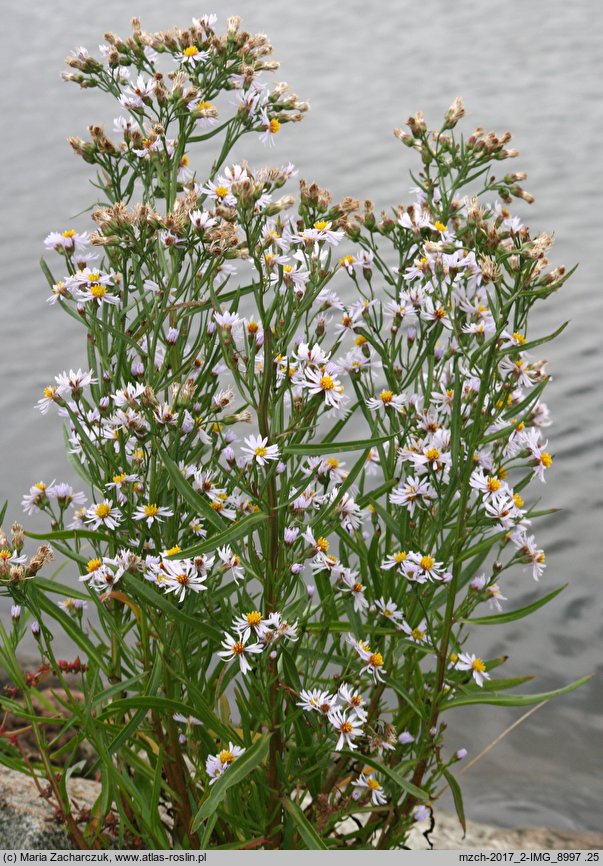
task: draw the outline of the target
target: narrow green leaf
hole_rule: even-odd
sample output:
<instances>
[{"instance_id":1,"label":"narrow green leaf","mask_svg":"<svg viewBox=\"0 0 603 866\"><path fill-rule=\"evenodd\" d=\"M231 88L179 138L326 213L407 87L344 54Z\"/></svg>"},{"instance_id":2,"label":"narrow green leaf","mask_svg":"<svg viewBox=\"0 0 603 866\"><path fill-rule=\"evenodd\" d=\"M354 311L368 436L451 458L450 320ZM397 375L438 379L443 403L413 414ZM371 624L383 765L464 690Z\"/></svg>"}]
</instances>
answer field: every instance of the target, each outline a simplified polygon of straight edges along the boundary
<instances>
[{"instance_id":1,"label":"narrow green leaf","mask_svg":"<svg viewBox=\"0 0 603 866\"><path fill-rule=\"evenodd\" d=\"M37 587L48 592L72 598L88 601L90 596L73 588L50 579L37 576L35 579Z\"/></svg>"},{"instance_id":2,"label":"narrow green leaf","mask_svg":"<svg viewBox=\"0 0 603 866\"><path fill-rule=\"evenodd\" d=\"M269 742L271 734L267 733L263 735L234 762L212 787L208 796L194 818L191 831L195 832L200 826L203 821L212 816L224 799L229 788L239 784L264 761L268 752Z\"/></svg>"},{"instance_id":3,"label":"narrow green leaf","mask_svg":"<svg viewBox=\"0 0 603 866\"><path fill-rule=\"evenodd\" d=\"M559 595L567 586L566 584L559 587L543 597L519 609L494 615L482 617L475 617L458 620L469 624L486 625L505 624L526 617L545 605Z\"/></svg>"},{"instance_id":4,"label":"narrow green leaf","mask_svg":"<svg viewBox=\"0 0 603 866\"><path fill-rule=\"evenodd\" d=\"M46 533L42 533L24 532L27 537L38 540L47 540L51 541L87 539L87 540L100 541L107 543L115 543L116 539L97 531L80 529L72 530L67 529Z\"/></svg>"},{"instance_id":5,"label":"narrow green leaf","mask_svg":"<svg viewBox=\"0 0 603 866\"><path fill-rule=\"evenodd\" d=\"M292 818L304 843L306 849L315 850L326 850L327 846L320 837L312 826L299 806L287 797L282 800L284 808Z\"/></svg>"},{"instance_id":6,"label":"narrow green leaf","mask_svg":"<svg viewBox=\"0 0 603 866\"><path fill-rule=\"evenodd\" d=\"M476 704L488 704L500 706L528 706L552 699L575 690L590 680L593 675L591 674L559 689L543 693L530 695L506 695L484 691L459 695L441 705L441 712L454 707Z\"/></svg>"},{"instance_id":7,"label":"narrow green leaf","mask_svg":"<svg viewBox=\"0 0 603 866\"><path fill-rule=\"evenodd\" d=\"M466 833L466 822L462 795L460 786L458 782L451 772L447 769L444 769L443 772L446 779L451 790L457 815L465 835Z\"/></svg>"},{"instance_id":8,"label":"narrow green leaf","mask_svg":"<svg viewBox=\"0 0 603 866\"><path fill-rule=\"evenodd\" d=\"M370 438L345 442L331 442L309 443L304 444L287 446L283 448L283 454L290 455L310 456L337 453L348 451L362 451L371 448L389 441L399 433L394 433L383 437Z\"/></svg>"}]
</instances>

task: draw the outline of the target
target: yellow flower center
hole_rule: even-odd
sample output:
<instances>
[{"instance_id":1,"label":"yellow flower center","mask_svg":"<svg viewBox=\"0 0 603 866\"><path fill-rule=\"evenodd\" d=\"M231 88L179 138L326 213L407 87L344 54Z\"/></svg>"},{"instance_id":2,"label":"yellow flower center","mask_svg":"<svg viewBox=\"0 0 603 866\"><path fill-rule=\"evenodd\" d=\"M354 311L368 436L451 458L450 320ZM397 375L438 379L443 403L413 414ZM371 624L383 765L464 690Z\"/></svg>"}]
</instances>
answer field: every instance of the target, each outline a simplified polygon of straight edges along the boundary
<instances>
[{"instance_id":1,"label":"yellow flower center","mask_svg":"<svg viewBox=\"0 0 603 866\"><path fill-rule=\"evenodd\" d=\"M376 791L381 789L381 786L374 778L370 777L367 780L367 785L371 790Z\"/></svg>"},{"instance_id":2,"label":"yellow flower center","mask_svg":"<svg viewBox=\"0 0 603 866\"><path fill-rule=\"evenodd\" d=\"M230 764L234 762L235 758L234 754L229 750L222 750L219 754L219 760L222 765L226 764Z\"/></svg>"},{"instance_id":3,"label":"yellow flower center","mask_svg":"<svg viewBox=\"0 0 603 866\"><path fill-rule=\"evenodd\" d=\"M524 345L526 341L526 338L518 332L514 332L512 336L519 345Z\"/></svg>"},{"instance_id":4,"label":"yellow flower center","mask_svg":"<svg viewBox=\"0 0 603 866\"><path fill-rule=\"evenodd\" d=\"M198 48L195 46L189 46L184 49L182 53L186 57L192 57L196 56L198 52Z\"/></svg>"},{"instance_id":5,"label":"yellow flower center","mask_svg":"<svg viewBox=\"0 0 603 866\"><path fill-rule=\"evenodd\" d=\"M244 645L241 641L237 641L231 647L232 651L235 655L239 655L243 654L245 650L245 646Z\"/></svg>"},{"instance_id":6,"label":"yellow flower center","mask_svg":"<svg viewBox=\"0 0 603 866\"><path fill-rule=\"evenodd\" d=\"M76 231L74 229L70 229L63 232L62 235L64 238L71 238L75 236L76 235Z\"/></svg>"},{"instance_id":7,"label":"yellow flower center","mask_svg":"<svg viewBox=\"0 0 603 866\"><path fill-rule=\"evenodd\" d=\"M123 473L118 475L114 475L112 479L113 483L117 484L121 484L126 478L126 473Z\"/></svg>"},{"instance_id":8,"label":"yellow flower center","mask_svg":"<svg viewBox=\"0 0 603 866\"><path fill-rule=\"evenodd\" d=\"M261 614L257 611L253 611L246 614L245 618L250 626L258 626L261 621Z\"/></svg>"},{"instance_id":9,"label":"yellow flower center","mask_svg":"<svg viewBox=\"0 0 603 866\"><path fill-rule=\"evenodd\" d=\"M399 564L405 561L407 557L407 553L403 551L400 551L393 555L393 560L398 564Z\"/></svg>"},{"instance_id":10,"label":"yellow flower center","mask_svg":"<svg viewBox=\"0 0 603 866\"><path fill-rule=\"evenodd\" d=\"M497 478L493 477L489 477L487 481L487 487L490 492L495 492L499 490L501 486L501 482Z\"/></svg>"},{"instance_id":11,"label":"yellow flower center","mask_svg":"<svg viewBox=\"0 0 603 866\"><path fill-rule=\"evenodd\" d=\"M314 223L314 228L321 231L326 229L329 224L327 221L322 220Z\"/></svg>"},{"instance_id":12,"label":"yellow flower center","mask_svg":"<svg viewBox=\"0 0 603 866\"><path fill-rule=\"evenodd\" d=\"M355 259L353 255L349 255L342 257L339 261L340 265L341 265L345 267L353 265Z\"/></svg>"},{"instance_id":13,"label":"yellow flower center","mask_svg":"<svg viewBox=\"0 0 603 866\"><path fill-rule=\"evenodd\" d=\"M101 559L90 559L87 564L87 570L89 574L99 569L102 563Z\"/></svg>"},{"instance_id":14,"label":"yellow flower center","mask_svg":"<svg viewBox=\"0 0 603 866\"><path fill-rule=\"evenodd\" d=\"M159 512L159 507L155 504L149 504L144 506L144 512L147 517L156 517Z\"/></svg>"},{"instance_id":15,"label":"yellow flower center","mask_svg":"<svg viewBox=\"0 0 603 866\"><path fill-rule=\"evenodd\" d=\"M524 500L522 498L519 494L515 493L514 495L513 493L513 500L517 508L521 508L524 504Z\"/></svg>"},{"instance_id":16,"label":"yellow flower center","mask_svg":"<svg viewBox=\"0 0 603 866\"><path fill-rule=\"evenodd\" d=\"M322 552L322 553L326 553L329 549L329 541L323 537L319 537L316 541L316 548Z\"/></svg>"},{"instance_id":17,"label":"yellow flower center","mask_svg":"<svg viewBox=\"0 0 603 866\"><path fill-rule=\"evenodd\" d=\"M435 318L441 320L445 318L447 314L445 309L443 307L439 306L434 310L434 314Z\"/></svg>"},{"instance_id":18,"label":"yellow flower center","mask_svg":"<svg viewBox=\"0 0 603 866\"><path fill-rule=\"evenodd\" d=\"M424 632L418 627L417 627L413 629L411 634L414 639L418 641L423 641L425 637L425 632Z\"/></svg>"},{"instance_id":19,"label":"yellow flower center","mask_svg":"<svg viewBox=\"0 0 603 866\"><path fill-rule=\"evenodd\" d=\"M196 106L196 111L213 110L214 106L211 102L207 101L200 101Z\"/></svg>"},{"instance_id":20,"label":"yellow flower center","mask_svg":"<svg viewBox=\"0 0 603 866\"><path fill-rule=\"evenodd\" d=\"M380 399L384 404L388 404L392 402L394 396L392 391L388 390L383 390L380 394Z\"/></svg>"},{"instance_id":21,"label":"yellow flower center","mask_svg":"<svg viewBox=\"0 0 603 866\"><path fill-rule=\"evenodd\" d=\"M353 728L352 724L348 721L344 721L341 725L339 729L340 732L344 734L351 734L353 730Z\"/></svg>"},{"instance_id":22,"label":"yellow flower center","mask_svg":"<svg viewBox=\"0 0 603 866\"><path fill-rule=\"evenodd\" d=\"M39 482L33 485L33 486L42 492L45 492L46 488L46 486L43 482Z\"/></svg>"},{"instance_id":23,"label":"yellow flower center","mask_svg":"<svg viewBox=\"0 0 603 866\"><path fill-rule=\"evenodd\" d=\"M47 386L44 390L44 396L47 398L53 398L55 395L57 390L55 386Z\"/></svg>"},{"instance_id":24,"label":"yellow flower center","mask_svg":"<svg viewBox=\"0 0 603 866\"><path fill-rule=\"evenodd\" d=\"M164 555L166 556L170 556L178 553L181 551L181 547L178 545L176 545L166 550Z\"/></svg>"},{"instance_id":25,"label":"yellow flower center","mask_svg":"<svg viewBox=\"0 0 603 866\"><path fill-rule=\"evenodd\" d=\"M184 154L180 161L180 165L181 167L185 167L189 165L189 159L188 155Z\"/></svg>"},{"instance_id":26,"label":"yellow flower center","mask_svg":"<svg viewBox=\"0 0 603 866\"><path fill-rule=\"evenodd\" d=\"M476 672L482 673L486 671L486 666L483 660L479 658L475 658L472 663L472 670Z\"/></svg>"},{"instance_id":27,"label":"yellow flower center","mask_svg":"<svg viewBox=\"0 0 603 866\"><path fill-rule=\"evenodd\" d=\"M359 582L355 582L352 587L352 591L356 593L361 593L364 589L364 585Z\"/></svg>"},{"instance_id":28,"label":"yellow flower center","mask_svg":"<svg viewBox=\"0 0 603 866\"><path fill-rule=\"evenodd\" d=\"M189 578L186 574L182 573L178 575L177 575L176 579L179 584L183 586L187 586L189 582Z\"/></svg>"},{"instance_id":29,"label":"yellow flower center","mask_svg":"<svg viewBox=\"0 0 603 866\"><path fill-rule=\"evenodd\" d=\"M273 134L278 133L281 127L280 121L276 118L272 118L269 123L269 131Z\"/></svg>"},{"instance_id":30,"label":"yellow flower center","mask_svg":"<svg viewBox=\"0 0 603 866\"><path fill-rule=\"evenodd\" d=\"M370 655L369 664L373 667L377 668L383 666L383 659L381 653L377 652Z\"/></svg>"},{"instance_id":31,"label":"yellow flower center","mask_svg":"<svg viewBox=\"0 0 603 866\"><path fill-rule=\"evenodd\" d=\"M368 342L367 338L363 335L359 335L355 338L355 342L354 340L356 346L361 346Z\"/></svg>"},{"instance_id":32,"label":"yellow flower center","mask_svg":"<svg viewBox=\"0 0 603 866\"><path fill-rule=\"evenodd\" d=\"M259 326L258 323L253 320L247 324L247 329L250 334L255 334L259 330Z\"/></svg>"},{"instance_id":33,"label":"yellow flower center","mask_svg":"<svg viewBox=\"0 0 603 866\"><path fill-rule=\"evenodd\" d=\"M426 555L421 557L420 563L420 567L425 570L428 571L432 569L435 563L434 559L430 555Z\"/></svg>"},{"instance_id":34,"label":"yellow flower center","mask_svg":"<svg viewBox=\"0 0 603 866\"><path fill-rule=\"evenodd\" d=\"M106 287L100 283L94 282L90 284L90 292L93 297L98 299L104 297L107 293Z\"/></svg>"},{"instance_id":35,"label":"yellow flower center","mask_svg":"<svg viewBox=\"0 0 603 866\"><path fill-rule=\"evenodd\" d=\"M262 446L255 448L255 454L259 457L263 457L265 456L267 452L267 448L263 446Z\"/></svg>"},{"instance_id":36,"label":"yellow flower center","mask_svg":"<svg viewBox=\"0 0 603 866\"><path fill-rule=\"evenodd\" d=\"M111 510L111 505L105 502L97 505L95 510L98 517L102 519L106 518L110 514Z\"/></svg>"},{"instance_id":37,"label":"yellow flower center","mask_svg":"<svg viewBox=\"0 0 603 866\"><path fill-rule=\"evenodd\" d=\"M2 549L4 550L0 550L0 560L8 561L11 558L12 554L10 550Z\"/></svg>"},{"instance_id":38,"label":"yellow flower center","mask_svg":"<svg viewBox=\"0 0 603 866\"><path fill-rule=\"evenodd\" d=\"M228 195L229 189L223 185L219 185L215 190L215 194L220 198L223 198Z\"/></svg>"},{"instance_id":39,"label":"yellow flower center","mask_svg":"<svg viewBox=\"0 0 603 866\"><path fill-rule=\"evenodd\" d=\"M330 469L335 469L339 467L340 463L336 458L327 458L326 463Z\"/></svg>"},{"instance_id":40,"label":"yellow flower center","mask_svg":"<svg viewBox=\"0 0 603 866\"><path fill-rule=\"evenodd\" d=\"M438 449L434 447L430 447L425 453L425 457L431 462L436 461L440 458L440 453Z\"/></svg>"},{"instance_id":41,"label":"yellow flower center","mask_svg":"<svg viewBox=\"0 0 603 866\"><path fill-rule=\"evenodd\" d=\"M543 452L540 456L540 461L542 465L546 468L550 467L553 463L553 459L549 452Z\"/></svg>"},{"instance_id":42,"label":"yellow flower center","mask_svg":"<svg viewBox=\"0 0 603 866\"><path fill-rule=\"evenodd\" d=\"M446 226L440 221L436 221L434 224L436 230L442 233L446 231Z\"/></svg>"},{"instance_id":43,"label":"yellow flower center","mask_svg":"<svg viewBox=\"0 0 603 866\"><path fill-rule=\"evenodd\" d=\"M324 374L320 380L320 386L323 390L328 391L332 390L336 387L333 379L329 374Z\"/></svg>"}]
</instances>

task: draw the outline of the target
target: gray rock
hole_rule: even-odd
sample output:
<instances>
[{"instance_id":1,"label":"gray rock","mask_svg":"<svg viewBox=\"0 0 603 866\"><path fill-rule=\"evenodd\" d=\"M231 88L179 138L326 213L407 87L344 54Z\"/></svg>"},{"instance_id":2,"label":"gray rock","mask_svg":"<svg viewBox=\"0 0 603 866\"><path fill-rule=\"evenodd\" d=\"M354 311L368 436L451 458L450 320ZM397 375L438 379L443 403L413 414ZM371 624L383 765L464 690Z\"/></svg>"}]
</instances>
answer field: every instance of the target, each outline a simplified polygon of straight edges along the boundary
<instances>
[{"instance_id":1,"label":"gray rock","mask_svg":"<svg viewBox=\"0 0 603 866\"><path fill-rule=\"evenodd\" d=\"M38 850L51 849L66 850L74 848L69 836L55 816L53 806L41 796L34 782L29 778L15 771L0 767L0 850ZM91 807L100 792L98 783L75 777L68 785L71 798L80 808ZM42 781L42 787L47 786Z\"/></svg>"}]
</instances>

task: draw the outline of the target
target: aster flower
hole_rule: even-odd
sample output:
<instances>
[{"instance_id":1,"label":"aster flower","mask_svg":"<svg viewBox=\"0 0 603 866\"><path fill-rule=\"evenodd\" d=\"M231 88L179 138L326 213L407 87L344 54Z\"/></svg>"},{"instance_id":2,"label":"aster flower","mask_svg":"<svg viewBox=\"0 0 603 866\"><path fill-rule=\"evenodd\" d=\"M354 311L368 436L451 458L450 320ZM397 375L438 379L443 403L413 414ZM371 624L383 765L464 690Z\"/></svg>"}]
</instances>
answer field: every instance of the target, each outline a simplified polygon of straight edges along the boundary
<instances>
[{"instance_id":1,"label":"aster flower","mask_svg":"<svg viewBox=\"0 0 603 866\"><path fill-rule=\"evenodd\" d=\"M408 508L409 514L413 515L416 507L420 505L427 508L436 496L434 488L426 479L422 479L409 476L405 483L392 492L389 497L392 504L402 506Z\"/></svg>"},{"instance_id":2,"label":"aster flower","mask_svg":"<svg viewBox=\"0 0 603 866\"><path fill-rule=\"evenodd\" d=\"M64 372L54 377L57 384L57 393L62 397L68 394L76 400L83 392L84 388L97 382L91 371L85 372L78 368L77 373L70 369L69 373Z\"/></svg>"},{"instance_id":3,"label":"aster flower","mask_svg":"<svg viewBox=\"0 0 603 866\"><path fill-rule=\"evenodd\" d=\"M222 642L223 650L217 653L224 661L230 662L238 658L241 672L245 674L251 670L251 666L247 658L248 654L257 654L262 652L264 647L262 643L247 644L247 642L242 636L238 636L235 640L228 632L224 632L224 638Z\"/></svg>"},{"instance_id":4,"label":"aster flower","mask_svg":"<svg viewBox=\"0 0 603 866\"><path fill-rule=\"evenodd\" d=\"M225 570L230 572L230 574L237 583L244 575L244 570L241 564L240 557L232 551L231 547L229 545L217 549L218 556Z\"/></svg>"},{"instance_id":5,"label":"aster flower","mask_svg":"<svg viewBox=\"0 0 603 866\"><path fill-rule=\"evenodd\" d=\"M90 237L88 232L82 233L78 233L73 229L69 229L62 232L51 232L45 239L44 243L47 249L51 249L69 254L81 252L87 248L90 242Z\"/></svg>"},{"instance_id":6,"label":"aster flower","mask_svg":"<svg viewBox=\"0 0 603 866\"><path fill-rule=\"evenodd\" d=\"M244 642L248 642L252 630L258 638L262 637L269 625L268 621L263 619L260 611L251 611L234 618L233 623L233 629L241 636Z\"/></svg>"},{"instance_id":7,"label":"aster flower","mask_svg":"<svg viewBox=\"0 0 603 866\"><path fill-rule=\"evenodd\" d=\"M358 737L362 735L362 727L356 714L351 714L336 707L328 716L328 720L339 735L335 750L340 751L345 747L351 750L356 750L357 746L354 741Z\"/></svg>"},{"instance_id":8,"label":"aster flower","mask_svg":"<svg viewBox=\"0 0 603 866\"><path fill-rule=\"evenodd\" d=\"M280 453L278 446L274 445L268 445L268 437L251 436L245 438L245 445L240 449L250 457L250 462L255 462L261 466L265 466L268 461L278 460Z\"/></svg>"},{"instance_id":9,"label":"aster flower","mask_svg":"<svg viewBox=\"0 0 603 866\"><path fill-rule=\"evenodd\" d=\"M344 388L337 376L338 368L330 362L322 369L306 368L305 373L304 386L312 396L319 395L324 396L324 403L331 408L336 410L341 408L344 401Z\"/></svg>"},{"instance_id":10,"label":"aster flower","mask_svg":"<svg viewBox=\"0 0 603 866\"><path fill-rule=\"evenodd\" d=\"M146 520L147 526L151 526L154 522L163 522L163 519L167 517L173 516L173 511L164 506L158 506L154 503L149 503L145 505L139 505L132 514L133 519L138 520Z\"/></svg>"},{"instance_id":11,"label":"aster flower","mask_svg":"<svg viewBox=\"0 0 603 866\"><path fill-rule=\"evenodd\" d=\"M164 573L165 587L166 594L174 593L179 602L183 601L188 590L196 594L207 589L205 585L206 578L206 574L200 574L198 569L192 560L183 559L181 560L162 560L162 568Z\"/></svg>"},{"instance_id":12,"label":"aster flower","mask_svg":"<svg viewBox=\"0 0 603 866\"><path fill-rule=\"evenodd\" d=\"M245 748L237 746L229 742L228 748L222 749L218 754L208 756L206 763L206 771L210 779L210 785L214 784L233 763L245 752Z\"/></svg>"},{"instance_id":13,"label":"aster flower","mask_svg":"<svg viewBox=\"0 0 603 866\"><path fill-rule=\"evenodd\" d=\"M111 502L105 500L88 508L86 512L86 521L93 530L97 530L101 525L110 530L116 530L123 517L120 509Z\"/></svg>"},{"instance_id":14,"label":"aster flower","mask_svg":"<svg viewBox=\"0 0 603 866\"><path fill-rule=\"evenodd\" d=\"M326 691L316 688L311 690L302 690L299 696L301 700L297 702L297 706L301 707L306 711L315 711L325 716L327 716L337 708L337 695L331 695Z\"/></svg>"},{"instance_id":15,"label":"aster flower","mask_svg":"<svg viewBox=\"0 0 603 866\"><path fill-rule=\"evenodd\" d=\"M457 661L455 665L458 670L467 671L471 671L473 678L478 686L483 687L484 681L491 678L487 671L485 662L480 658L472 654L464 653L460 653Z\"/></svg>"},{"instance_id":16,"label":"aster flower","mask_svg":"<svg viewBox=\"0 0 603 866\"><path fill-rule=\"evenodd\" d=\"M383 805L387 802L387 798L380 783L378 781L373 774L361 774L353 783L355 791L359 793L365 788L370 794L373 805L378 806Z\"/></svg>"},{"instance_id":17,"label":"aster flower","mask_svg":"<svg viewBox=\"0 0 603 866\"><path fill-rule=\"evenodd\" d=\"M404 395L396 394L390 390L382 390L377 397L373 397L366 400L367 407L372 411L377 411L380 409L392 409L400 413L404 407L405 399Z\"/></svg>"},{"instance_id":18,"label":"aster flower","mask_svg":"<svg viewBox=\"0 0 603 866\"><path fill-rule=\"evenodd\" d=\"M341 683L338 690L338 696L342 701L344 706L356 715L361 722L365 723L369 715L364 708L365 702L362 696L351 688L347 683Z\"/></svg>"}]
</instances>

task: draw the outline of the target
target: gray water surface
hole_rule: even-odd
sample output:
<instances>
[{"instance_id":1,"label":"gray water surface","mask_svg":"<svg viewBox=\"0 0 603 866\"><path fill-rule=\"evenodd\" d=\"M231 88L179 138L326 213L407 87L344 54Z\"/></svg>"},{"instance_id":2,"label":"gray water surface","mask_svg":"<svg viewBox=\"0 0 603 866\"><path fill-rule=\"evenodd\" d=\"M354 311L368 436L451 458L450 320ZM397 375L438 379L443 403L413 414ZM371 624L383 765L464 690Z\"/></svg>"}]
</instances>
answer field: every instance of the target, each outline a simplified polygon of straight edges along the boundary
<instances>
[{"instance_id":1,"label":"gray water surface","mask_svg":"<svg viewBox=\"0 0 603 866\"><path fill-rule=\"evenodd\" d=\"M535 691L546 691L592 671L599 674L587 686L540 709L464 776L467 816L503 825L545 824L588 829L603 828L602 612L601 535L603 403L601 399L603 295L601 281L603 100L602 7L599 0L512 0L500 4L488 0L348 2L217 2L208 7L183 0L119 0L37 3L30 1L4 8L0 58L3 70L2 185L0 299L0 401L1 495L10 499L9 519L20 516L19 497L37 480L69 479L59 421L32 408L42 389L57 372L85 363L83 333L69 318L44 303L48 290L37 263L46 233L65 228L93 199L88 166L73 156L64 139L69 135L83 135L89 122L116 115L97 91L83 92L58 80L64 54L82 44L94 54L105 30L127 33L129 17L141 13L145 29L163 29L208 12L242 15L248 29L269 33L282 67L277 77L313 104L303 124L284 127L274 153L245 144L240 154L254 164L295 162L302 176L331 188L336 198L347 194L375 200L379 208L409 198L407 168L417 165L390 132L418 109L435 127L455 96L462 95L469 110L468 125L511 131L522 156L512 166L530 172L526 187L537 194L536 205L516 209L533 228L556 232L555 263L581 264L570 284L535 312L532 328L542 335L570 318L566 332L545 350L554 379L545 396L555 418L549 441L556 462L540 492L543 507L559 506L564 510L536 527L538 540L546 550L548 567L540 586L520 573L504 584L510 605L518 606L567 581L566 593L530 619L473 634L472 648L481 655L509 653L508 675L536 674ZM450 714L449 745L475 754L522 712L487 708Z\"/></svg>"}]
</instances>

